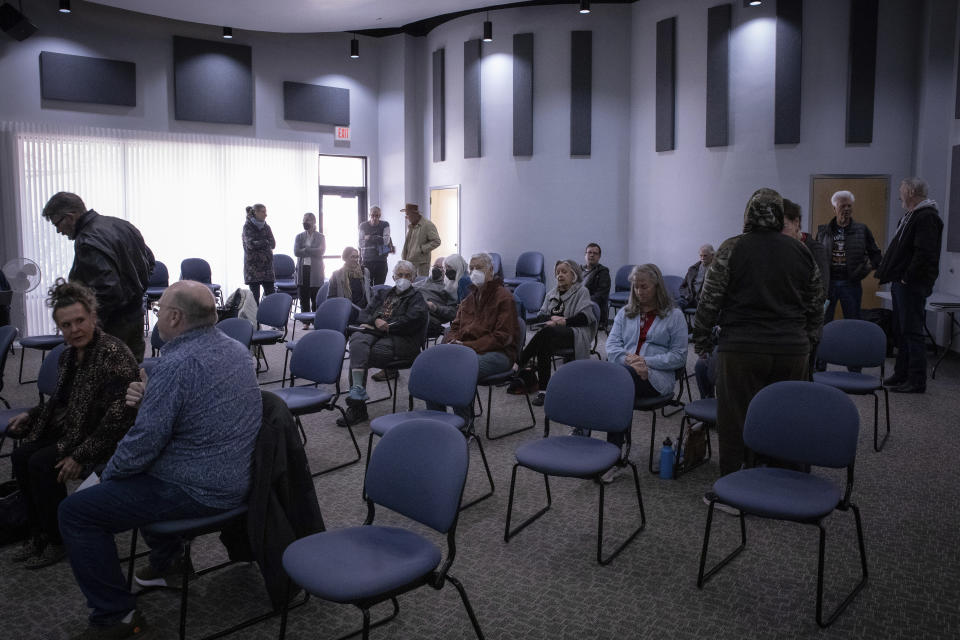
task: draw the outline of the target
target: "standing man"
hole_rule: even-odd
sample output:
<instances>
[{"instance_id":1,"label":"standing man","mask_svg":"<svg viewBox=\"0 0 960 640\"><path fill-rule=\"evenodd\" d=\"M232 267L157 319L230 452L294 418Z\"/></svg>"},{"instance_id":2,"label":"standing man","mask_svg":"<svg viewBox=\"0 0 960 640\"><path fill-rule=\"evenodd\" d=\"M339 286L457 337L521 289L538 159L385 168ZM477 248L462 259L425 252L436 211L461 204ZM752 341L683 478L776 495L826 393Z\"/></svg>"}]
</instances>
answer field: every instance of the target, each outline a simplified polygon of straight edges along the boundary
<instances>
[{"instance_id":1,"label":"standing man","mask_svg":"<svg viewBox=\"0 0 960 640\"><path fill-rule=\"evenodd\" d=\"M773 189L760 189L751 196L745 211L743 234L728 239L721 245L706 275L694 323L693 334L696 352L702 357L714 349L713 328L719 324L717 381L719 454L720 472L724 475L734 472L750 461L742 437L746 411L751 400L760 389L779 380L808 380L808 357L822 324L823 293L818 269L811 253L803 244L781 233L784 222L782 197Z\"/></svg>"},{"instance_id":2,"label":"standing man","mask_svg":"<svg viewBox=\"0 0 960 640\"><path fill-rule=\"evenodd\" d=\"M705 244L699 248L699 261L690 266L679 289L679 296L676 302L677 307L682 310L697 307L706 272L713 261L715 252L711 244Z\"/></svg>"},{"instance_id":3,"label":"standing man","mask_svg":"<svg viewBox=\"0 0 960 640\"><path fill-rule=\"evenodd\" d=\"M431 252L442 243L434 224L421 216L418 205L407 203L401 211L405 212L408 225L405 241L402 253L402 259L409 261L415 266L417 276L428 276L430 268Z\"/></svg>"},{"instance_id":4,"label":"standing man","mask_svg":"<svg viewBox=\"0 0 960 640\"><path fill-rule=\"evenodd\" d=\"M118 558L114 534L157 521L208 516L240 506L249 493L254 447L262 419L262 400L247 349L215 328L217 317L213 295L205 285L190 280L173 283L160 298L156 329L166 341L162 356L148 382L133 382L127 390L127 405L139 406L136 422L122 439L103 472L100 483L71 495L59 505L60 528L75 577L91 611L88 630L80 638L123 638L137 634L146 624L136 607L136 598L128 589ZM150 564L135 574L139 585L167 586L167 577L183 568L182 544L179 538L143 535L151 548Z\"/></svg>"},{"instance_id":5,"label":"standing man","mask_svg":"<svg viewBox=\"0 0 960 640\"><path fill-rule=\"evenodd\" d=\"M876 273L881 285L890 281L893 306L893 330L896 337L897 352L894 373L884 381L884 385L892 387L891 391L903 393L924 393L926 384L926 355L923 331L926 299L931 293L938 276L943 225L936 203L927 197L927 183L916 177L903 179L899 187L899 196L905 213Z\"/></svg>"},{"instance_id":6,"label":"standing man","mask_svg":"<svg viewBox=\"0 0 960 640\"><path fill-rule=\"evenodd\" d=\"M591 300L597 304L601 310L600 327L606 328L607 317L609 309L609 298L611 286L611 281L609 269L600 263L602 252L601 247L596 243L589 243L585 249L585 264L581 267L583 286L589 291Z\"/></svg>"},{"instance_id":7,"label":"standing man","mask_svg":"<svg viewBox=\"0 0 960 640\"><path fill-rule=\"evenodd\" d=\"M850 191L838 191L830 198L836 215L829 223L818 227L817 240L823 245L830 260L830 271L827 297L828 305L825 311L824 324L833 319L838 300L841 306L844 318L859 319L862 295L862 280L874 269L880 267L881 253L868 226L852 220L854 197Z\"/></svg>"},{"instance_id":8,"label":"standing man","mask_svg":"<svg viewBox=\"0 0 960 640\"><path fill-rule=\"evenodd\" d=\"M369 270L374 285L384 284L388 270L387 265L387 254L394 252L392 241L390 235L390 226L388 222L381 220L381 210L379 206L372 206L369 212L369 219L360 224L359 231L359 245L361 256L361 264Z\"/></svg>"},{"instance_id":9,"label":"standing man","mask_svg":"<svg viewBox=\"0 0 960 640\"><path fill-rule=\"evenodd\" d=\"M59 192L49 199L41 214L54 225L59 233L75 241L75 256L68 280L82 282L95 292L98 306L97 315L104 331L122 340L131 350L138 362L142 361L145 348L143 324L143 299L155 262L154 257L136 227L122 219L101 215L93 210L87 210L81 198L73 193Z\"/></svg>"}]
</instances>

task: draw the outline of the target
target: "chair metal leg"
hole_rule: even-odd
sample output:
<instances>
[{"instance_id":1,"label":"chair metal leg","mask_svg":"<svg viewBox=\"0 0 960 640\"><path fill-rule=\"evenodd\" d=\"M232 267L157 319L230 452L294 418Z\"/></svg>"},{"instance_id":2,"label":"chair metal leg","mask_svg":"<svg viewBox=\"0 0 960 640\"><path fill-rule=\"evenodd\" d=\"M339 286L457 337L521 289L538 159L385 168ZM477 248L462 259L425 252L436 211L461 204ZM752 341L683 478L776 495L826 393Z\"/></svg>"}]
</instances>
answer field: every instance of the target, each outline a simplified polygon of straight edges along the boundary
<instances>
[{"instance_id":1,"label":"chair metal leg","mask_svg":"<svg viewBox=\"0 0 960 640\"><path fill-rule=\"evenodd\" d=\"M645 527L646 522L645 514L639 482L639 474L636 465L628 459L627 463L630 467L632 471L641 519L641 523L639 527L632 532L612 553L605 558L602 557L603 535L603 523L605 492L605 484L600 482L597 548L597 560L600 565L604 566L609 564L629 543L633 541L636 537Z\"/></svg>"},{"instance_id":2,"label":"chair metal leg","mask_svg":"<svg viewBox=\"0 0 960 640\"><path fill-rule=\"evenodd\" d=\"M741 543L736 549L724 558L712 568L708 572L704 573L712 522L716 500L715 495L710 501L707 517L703 543L699 565L697 584L697 588L703 588L704 583L745 549L746 541L745 516L741 510L739 517L741 536Z\"/></svg>"},{"instance_id":3,"label":"chair metal leg","mask_svg":"<svg viewBox=\"0 0 960 640\"><path fill-rule=\"evenodd\" d=\"M816 620L821 629L830 626L864 587L868 578L868 573L861 517L858 507L851 503L849 507L853 510L855 519L862 575L861 579L852 590L830 615L825 622L822 618L823 588L826 533L821 521L817 523L819 530L818 574L817 583Z\"/></svg>"},{"instance_id":4,"label":"chair metal leg","mask_svg":"<svg viewBox=\"0 0 960 640\"><path fill-rule=\"evenodd\" d=\"M659 466L655 469L653 465L655 445L655 438L657 415L656 409L650 412L652 417L650 443L650 447L648 463L648 469L650 473L655 475L659 474Z\"/></svg>"},{"instance_id":5,"label":"chair metal leg","mask_svg":"<svg viewBox=\"0 0 960 640\"><path fill-rule=\"evenodd\" d=\"M131 533L131 542L128 568L127 583L127 587L128 591L132 591L132 587L134 578L134 572L136 557L136 549L137 545L138 529L134 528Z\"/></svg>"},{"instance_id":6,"label":"chair metal leg","mask_svg":"<svg viewBox=\"0 0 960 640\"><path fill-rule=\"evenodd\" d=\"M26 380L26 381L22 379L23 373L23 368L26 351L27 349L21 346L21 355L18 378L18 381L20 385L34 383L38 381L37 379L30 380ZM40 349L41 359L40 365L42 366L42 364L45 358L47 351L46 349Z\"/></svg>"},{"instance_id":7,"label":"chair metal leg","mask_svg":"<svg viewBox=\"0 0 960 640\"><path fill-rule=\"evenodd\" d=\"M347 420L344 410L338 405L334 404L333 407L340 411L343 418L344 423L347 424L346 428L351 438L352 443L355 449L356 457L351 459L348 461L311 474L312 477L316 477L351 465L359 461L362 457L361 452L354 433L351 426Z\"/></svg>"},{"instance_id":8,"label":"chair metal leg","mask_svg":"<svg viewBox=\"0 0 960 640\"><path fill-rule=\"evenodd\" d=\"M876 452L880 452L883 448L890 434L889 392L885 386L882 390L884 395L886 426L886 431L882 439L879 439L878 420L878 408L879 399L875 391L873 394L875 402L874 421L874 448Z\"/></svg>"},{"instance_id":9,"label":"chair metal leg","mask_svg":"<svg viewBox=\"0 0 960 640\"><path fill-rule=\"evenodd\" d=\"M471 431L464 434L467 440L468 446L471 441L475 441L477 445L483 464L489 485L489 491L478 497L460 506L459 510L462 511L490 497L494 494L495 488L491 472L480 438ZM369 460L369 452L368 454L368 462Z\"/></svg>"},{"instance_id":10,"label":"chair metal leg","mask_svg":"<svg viewBox=\"0 0 960 640\"><path fill-rule=\"evenodd\" d=\"M516 463L513 468L508 504L508 511L506 521L504 537L504 541L507 542L527 526L540 517L550 509L552 503L551 494L549 486L549 477L545 474L543 474L546 490L547 504L532 516L512 530L510 529L516 477L519 463Z\"/></svg>"},{"instance_id":11,"label":"chair metal leg","mask_svg":"<svg viewBox=\"0 0 960 640\"><path fill-rule=\"evenodd\" d=\"M444 579L454 585L460 596L465 608L478 640L484 640L484 636L480 627L473 609L470 603L465 590L459 580L448 574L446 574Z\"/></svg>"},{"instance_id":12,"label":"chair metal leg","mask_svg":"<svg viewBox=\"0 0 960 640\"><path fill-rule=\"evenodd\" d=\"M488 440L496 440L531 429L536 426L536 417L533 411L531 402L528 394L522 395L525 398L532 421L531 425L522 427L493 436L491 435L490 428L492 409L492 386L488 386L488 401L486 423L486 436Z\"/></svg>"}]
</instances>

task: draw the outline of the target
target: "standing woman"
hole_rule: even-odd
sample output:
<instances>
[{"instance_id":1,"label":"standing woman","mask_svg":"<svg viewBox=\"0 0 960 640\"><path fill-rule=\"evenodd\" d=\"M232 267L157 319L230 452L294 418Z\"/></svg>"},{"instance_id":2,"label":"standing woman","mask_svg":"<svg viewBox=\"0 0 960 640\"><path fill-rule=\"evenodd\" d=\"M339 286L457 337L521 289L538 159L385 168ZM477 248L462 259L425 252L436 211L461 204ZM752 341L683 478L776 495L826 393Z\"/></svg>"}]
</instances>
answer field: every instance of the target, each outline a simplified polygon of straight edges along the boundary
<instances>
[{"instance_id":1,"label":"standing woman","mask_svg":"<svg viewBox=\"0 0 960 640\"><path fill-rule=\"evenodd\" d=\"M304 214L302 223L304 231L296 236L294 246L294 253L297 258L296 273L296 279L299 289L300 304L302 312L316 311L315 302L316 296L325 279L323 257L325 250L325 237L316 228L316 217L313 213L309 212Z\"/></svg>"},{"instance_id":2,"label":"standing woman","mask_svg":"<svg viewBox=\"0 0 960 640\"><path fill-rule=\"evenodd\" d=\"M266 222L267 212L266 208L262 203L246 207L246 221L243 228L242 236L244 251L244 281L250 288L256 301L260 303L260 289L262 285L264 295L269 295L275 292L275 276L273 264L273 250L276 244L271 228Z\"/></svg>"}]
</instances>

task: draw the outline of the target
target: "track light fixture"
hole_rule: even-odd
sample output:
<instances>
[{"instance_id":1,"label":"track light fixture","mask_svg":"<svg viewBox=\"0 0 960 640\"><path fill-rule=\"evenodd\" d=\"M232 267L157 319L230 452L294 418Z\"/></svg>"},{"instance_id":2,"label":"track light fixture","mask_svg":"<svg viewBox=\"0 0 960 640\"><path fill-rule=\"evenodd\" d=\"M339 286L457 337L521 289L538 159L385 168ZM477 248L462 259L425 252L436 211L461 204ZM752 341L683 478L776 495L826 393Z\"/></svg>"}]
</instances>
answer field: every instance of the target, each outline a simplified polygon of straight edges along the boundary
<instances>
[{"instance_id":1,"label":"track light fixture","mask_svg":"<svg viewBox=\"0 0 960 640\"><path fill-rule=\"evenodd\" d=\"M492 23L489 19L489 13L487 13L487 19L483 23L483 35L482 40L485 42L492 42L493 38L492 33Z\"/></svg>"},{"instance_id":2,"label":"track light fixture","mask_svg":"<svg viewBox=\"0 0 960 640\"><path fill-rule=\"evenodd\" d=\"M354 32L354 36L351 40L350 45L350 58L354 59L359 58L359 42L356 38Z\"/></svg>"},{"instance_id":3,"label":"track light fixture","mask_svg":"<svg viewBox=\"0 0 960 640\"><path fill-rule=\"evenodd\" d=\"M580 0L579 7L579 14L588 14L591 12L590 7L590 2L587 0Z\"/></svg>"},{"instance_id":4,"label":"track light fixture","mask_svg":"<svg viewBox=\"0 0 960 640\"><path fill-rule=\"evenodd\" d=\"M70 0L59 0L59 9L58 9L60 13L71 13Z\"/></svg>"},{"instance_id":5,"label":"track light fixture","mask_svg":"<svg viewBox=\"0 0 960 640\"><path fill-rule=\"evenodd\" d=\"M743 5L746 8L759 6L762 4L762 0L744 0Z\"/></svg>"},{"instance_id":6,"label":"track light fixture","mask_svg":"<svg viewBox=\"0 0 960 640\"><path fill-rule=\"evenodd\" d=\"M222 37L225 39L231 39L233 38L233 34L232 27L225 27L227 26L223 27Z\"/></svg>"}]
</instances>

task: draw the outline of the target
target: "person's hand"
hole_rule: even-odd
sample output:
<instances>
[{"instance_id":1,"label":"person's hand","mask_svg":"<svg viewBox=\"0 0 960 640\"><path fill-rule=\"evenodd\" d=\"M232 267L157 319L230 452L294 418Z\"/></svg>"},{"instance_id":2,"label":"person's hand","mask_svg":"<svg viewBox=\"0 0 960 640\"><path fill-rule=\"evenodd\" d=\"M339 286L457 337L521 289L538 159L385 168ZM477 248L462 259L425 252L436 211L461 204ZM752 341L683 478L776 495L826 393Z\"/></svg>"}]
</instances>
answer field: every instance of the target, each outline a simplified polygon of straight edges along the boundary
<instances>
[{"instance_id":1,"label":"person's hand","mask_svg":"<svg viewBox=\"0 0 960 640\"><path fill-rule=\"evenodd\" d=\"M566 322L566 318L562 316L558 316L554 315L556 316L551 316L550 320L545 323L548 326L565 326Z\"/></svg>"},{"instance_id":2,"label":"person's hand","mask_svg":"<svg viewBox=\"0 0 960 640\"><path fill-rule=\"evenodd\" d=\"M28 418L28 412L23 412L13 416L7 423L5 435L14 438L20 437L22 434L22 430Z\"/></svg>"},{"instance_id":3,"label":"person's hand","mask_svg":"<svg viewBox=\"0 0 960 640\"><path fill-rule=\"evenodd\" d=\"M636 356L636 359L631 363L629 365L637 374L642 380L648 380L649 372L645 359L641 356Z\"/></svg>"},{"instance_id":4,"label":"person's hand","mask_svg":"<svg viewBox=\"0 0 960 640\"><path fill-rule=\"evenodd\" d=\"M74 460L72 456L68 456L55 464L55 468L59 470L57 481L62 484L69 480L75 479L79 477L82 471L83 467Z\"/></svg>"},{"instance_id":5,"label":"person's hand","mask_svg":"<svg viewBox=\"0 0 960 640\"><path fill-rule=\"evenodd\" d=\"M436 309L436 305L435 303L431 301L427 301L428 310L433 311Z\"/></svg>"},{"instance_id":6,"label":"person's hand","mask_svg":"<svg viewBox=\"0 0 960 640\"><path fill-rule=\"evenodd\" d=\"M387 321L382 318L377 318L375 321L375 328L384 332L388 332L389 324Z\"/></svg>"},{"instance_id":7,"label":"person's hand","mask_svg":"<svg viewBox=\"0 0 960 640\"><path fill-rule=\"evenodd\" d=\"M130 407L139 408L142 401L148 379L145 369L140 368L140 380L132 382L128 385L125 397L125 404Z\"/></svg>"}]
</instances>

